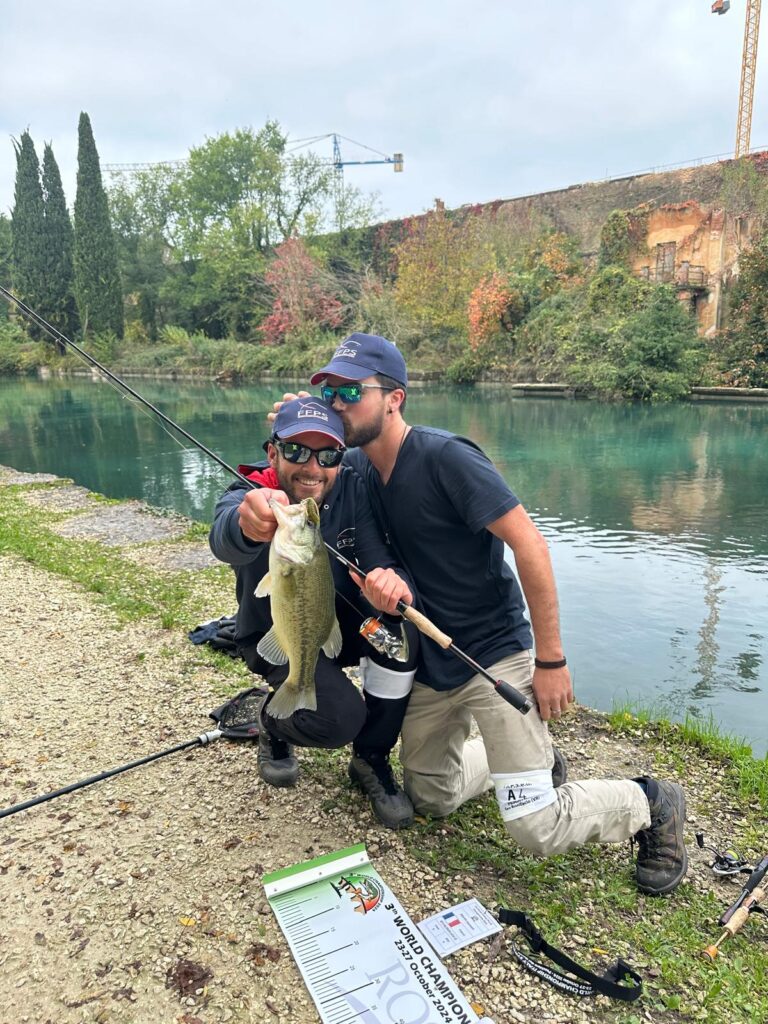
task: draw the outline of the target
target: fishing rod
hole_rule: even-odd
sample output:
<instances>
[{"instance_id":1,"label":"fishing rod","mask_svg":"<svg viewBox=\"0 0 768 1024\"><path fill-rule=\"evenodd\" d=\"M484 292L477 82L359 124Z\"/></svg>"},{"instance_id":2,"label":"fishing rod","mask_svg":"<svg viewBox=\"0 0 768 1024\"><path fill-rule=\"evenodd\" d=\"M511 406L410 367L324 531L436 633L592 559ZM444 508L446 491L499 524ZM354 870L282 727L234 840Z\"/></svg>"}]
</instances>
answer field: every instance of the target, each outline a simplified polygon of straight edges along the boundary
<instances>
[{"instance_id":1,"label":"fishing rod","mask_svg":"<svg viewBox=\"0 0 768 1024\"><path fill-rule=\"evenodd\" d=\"M192 747L206 746L222 737L231 740L252 740L258 737L260 729L259 712L268 691L260 687L250 687L208 714L217 724L217 728L200 734L196 738L97 774L50 792L0 810L0 819L14 814L121 774L135 768Z\"/></svg>"},{"instance_id":2,"label":"fishing rod","mask_svg":"<svg viewBox=\"0 0 768 1024\"><path fill-rule=\"evenodd\" d=\"M29 319L57 342L69 347L83 359L134 398L233 476L243 483L250 489L258 489L260 485L249 479L198 440L100 362L63 334L4 286L0 284L0 294L15 306ZM444 649L449 650L491 683L499 695L523 714L527 714L533 706L532 701L506 681L496 679L474 660L456 646L451 638L415 608L399 600L396 607L399 613L421 632L432 639ZM323 541L328 553L363 579L367 577L366 573L343 556L331 545Z\"/></svg>"},{"instance_id":3,"label":"fishing rod","mask_svg":"<svg viewBox=\"0 0 768 1024\"><path fill-rule=\"evenodd\" d=\"M768 896L768 883L765 878L768 873L768 854L756 866L747 880L739 896L718 920L718 924L723 930L718 941L702 950L701 956L705 959L713 962L719 954L719 947L727 938L732 937L742 928L752 913L768 914L765 907L760 905Z\"/></svg>"},{"instance_id":4,"label":"fishing rod","mask_svg":"<svg viewBox=\"0 0 768 1024\"><path fill-rule=\"evenodd\" d=\"M223 733L219 730L214 730L201 734L193 740L184 742L172 747L136 760L126 764L89 777L56 790L0 810L0 819L115 776L132 769L149 763L160 758L176 753L193 746L206 745L221 737Z\"/></svg>"}]
</instances>

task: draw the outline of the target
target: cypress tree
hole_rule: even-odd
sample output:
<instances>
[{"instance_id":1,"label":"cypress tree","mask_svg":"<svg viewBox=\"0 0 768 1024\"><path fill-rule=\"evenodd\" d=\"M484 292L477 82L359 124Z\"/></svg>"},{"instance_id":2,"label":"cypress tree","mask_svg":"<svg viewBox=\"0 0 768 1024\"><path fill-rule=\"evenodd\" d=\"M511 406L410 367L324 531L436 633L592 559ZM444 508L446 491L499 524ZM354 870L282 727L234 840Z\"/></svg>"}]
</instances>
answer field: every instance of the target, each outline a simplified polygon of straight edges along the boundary
<instances>
[{"instance_id":1,"label":"cypress tree","mask_svg":"<svg viewBox=\"0 0 768 1024\"><path fill-rule=\"evenodd\" d=\"M12 276L14 289L18 297L36 311L44 303L45 291L46 259L44 229L44 208L39 163L31 136L25 131L18 142L14 141L17 164L14 204L11 220L12 244ZM30 328L30 333L37 337L39 333L38 329Z\"/></svg>"},{"instance_id":2,"label":"cypress tree","mask_svg":"<svg viewBox=\"0 0 768 1024\"><path fill-rule=\"evenodd\" d=\"M12 290L12 247L11 220L0 212L0 284L7 288ZM8 320L9 307L7 302L0 300L0 321Z\"/></svg>"},{"instance_id":3,"label":"cypress tree","mask_svg":"<svg viewBox=\"0 0 768 1024\"><path fill-rule=\"evenodd\" d=\"M46 299L40 312L51 323L67 337L72 338L78 329L78 320L74 294L74 267L73 262L74 234L66 203L59 170L50 144L46 144L44 150L42 178L44 206L44 226L47 263L47 290Z\"/></svg>"},{"instance_id":4,"label":"cypress tree","mask_svg":"<svg viewBox=\"0 0 768 1024\"><path fill-rule=\"evenodd\" d=\"M124 325L122 295L115 242L110 220L107 197L102 184L99 160L88 115L82 112L79 119L77 188L74 209L74 257L75 293L80 319L84 332L112 331L122 338Z\"/></svg>"}]
</instances>

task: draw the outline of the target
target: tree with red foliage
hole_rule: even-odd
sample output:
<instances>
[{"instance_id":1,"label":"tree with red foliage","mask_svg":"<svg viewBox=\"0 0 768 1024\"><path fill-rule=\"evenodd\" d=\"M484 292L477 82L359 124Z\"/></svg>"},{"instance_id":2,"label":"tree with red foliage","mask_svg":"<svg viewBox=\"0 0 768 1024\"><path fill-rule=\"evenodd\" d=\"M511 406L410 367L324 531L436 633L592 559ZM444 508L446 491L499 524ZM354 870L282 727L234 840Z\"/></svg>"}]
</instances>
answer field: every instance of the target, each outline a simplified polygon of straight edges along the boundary
<instances>
[{"instance_id":1,"label":"tree with red foliage","mask_svg":"<svg viewBox=\"0 0 768 1024\"><path fill-rule=\"evenodd\" d=\"M261 326L264 344L271 345L281 344L292 337L299 338L309 330L317 327L331 329L339 328L344 318L344 307L338 296L338 288L334 277L314 260L300 239L291 237L276 248L275 257L265 275L265 281L274 293L273 309Z\"/></svg>"}]
</instances>

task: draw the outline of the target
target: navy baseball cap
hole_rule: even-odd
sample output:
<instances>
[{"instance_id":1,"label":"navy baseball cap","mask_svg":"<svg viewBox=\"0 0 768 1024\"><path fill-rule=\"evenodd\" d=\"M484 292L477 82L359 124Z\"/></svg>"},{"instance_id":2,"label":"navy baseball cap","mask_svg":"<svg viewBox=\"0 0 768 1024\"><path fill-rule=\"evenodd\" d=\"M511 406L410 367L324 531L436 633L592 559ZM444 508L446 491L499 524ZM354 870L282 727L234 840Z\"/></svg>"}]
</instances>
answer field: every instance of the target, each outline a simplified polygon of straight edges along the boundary
<instances>
[{"instance_id":1,"label":"navy baseball cap","mask_svg":"<svg viewBox=\"0 0 768 1024\"><path fill-rule=\"evenodd\" d=\"M335 442L344 445L344 429L342 420L330 406L316 398L297 398L282 405L273 422L273 435L284 441L305 432L316 432L324 434Z\"/></svg>"},{"instance_id":2,"label":"navy baseball cap","mask_svg":"<svg viewBox=\"0 0 768 1024\"><path fill-rule=\"evenodd\" d=\"M390 377L407 388L407 371L403 356L394 344L383 337L354 332L338 346L329 364L313 374L310 380L312 385L318 384L329 375L334 375L352 380L360 380L376 374L381 374Z\"/></svg>"}]
</instances>

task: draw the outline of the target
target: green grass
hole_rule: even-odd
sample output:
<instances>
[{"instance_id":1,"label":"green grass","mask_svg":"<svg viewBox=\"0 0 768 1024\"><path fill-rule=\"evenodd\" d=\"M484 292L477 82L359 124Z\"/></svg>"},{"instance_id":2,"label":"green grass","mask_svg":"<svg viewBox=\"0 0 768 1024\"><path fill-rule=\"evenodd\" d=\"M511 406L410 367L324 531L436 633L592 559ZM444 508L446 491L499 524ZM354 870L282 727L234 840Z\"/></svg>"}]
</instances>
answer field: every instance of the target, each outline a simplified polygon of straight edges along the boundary
<instances>
[{"instance_id":1,"label":"green grass","mask_svg":"<svg viewBox=\"0 0 768 1024\"><path fill-rule=\"evenodd\" d=\"M590 1003L590 1014L597 1024L639 1024L646 1021L701 1022L705 1024L762 1024L768 1020L768 921L754 914L736 937L727 941L714 965L701 960L700 951L719 937L717 919L738 892L738 886L715 881L699 857L689 872L689 880L670 898L645 898L636 890L629 845L587 846L542 861L517 848L505 834L495 800L489 796L465 805L445 820L418 820L414 828L392 837L410 856L439 874L457 902L475 894L489 909L501 905L526 911L549 942L566 949L576 960L601 972L619 955L629 960L644 978L644 996L636 1005ZM126 626L140 619L183 631L233 606L232 572L223 567L188 574L154 570L139 565L96 542L61 538L51 527L72 514L29 509L18 486L0 488L0 553L12 554L82 587L115 613ZM687 719L680 725L657 719L651 709L622 707L606 717L611 729L651 755L659 775L672 773L684 782L696 814L696 829L717 826L723 835L736 828L732 842L750 861L767 853L768 760L754 760L744 741L722 734L712 720ZM344 805L352 815L359 812L360 796L351 786L338 788L345 773L348 751L316 751L303 758L303 772L329 788L328 806ZM204 646L195 649L195 664L214 665L223 689L234 692L253 682L244 664ZM209 529L203 524L192 524L183 540L202 540ZM473 892L467 892L466 876L473 878ZM574 945L574 934L586 941Z\"/></svg>"},{"instance_id":2,"label":"green grass","mask_svg":"<svg viewBox=\"0 0 768 1024\"><path fill-rule=\"evenodd\" d=\"M636 735L650 725L658 736L675 737L675 748L682 765L698 753L711 757L725 767L729 776L734 783L739 797L748 801L756 801L762 811L768 814L768 755L760 760L754 758L750 747L744 739L723 732L711 714L703 720L687 714L682 724L674 724L654 714L653 708L642 708L632 704L616 705L607 720L618 734Z\"/></svg>"}]
</instances>

